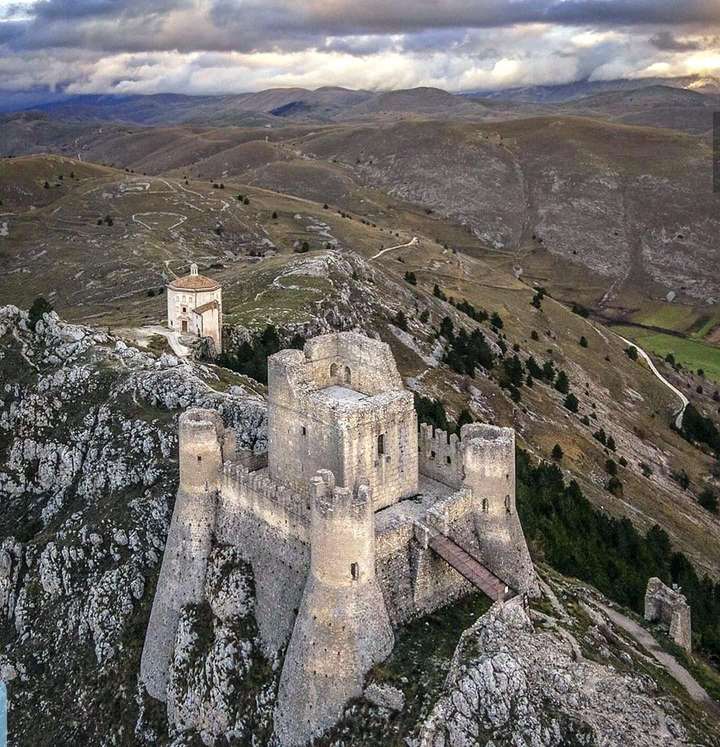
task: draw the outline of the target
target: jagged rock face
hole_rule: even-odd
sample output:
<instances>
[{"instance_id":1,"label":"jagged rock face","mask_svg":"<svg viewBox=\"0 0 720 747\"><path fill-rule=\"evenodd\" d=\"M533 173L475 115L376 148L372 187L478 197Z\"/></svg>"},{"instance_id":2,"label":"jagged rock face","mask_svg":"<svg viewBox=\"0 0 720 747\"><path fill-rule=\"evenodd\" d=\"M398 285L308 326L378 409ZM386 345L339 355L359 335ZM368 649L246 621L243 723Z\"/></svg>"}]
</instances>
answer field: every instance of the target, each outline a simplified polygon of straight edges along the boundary
<instances>
[{"instance_id":1,"label":"jagged rock face","mask_svg":"<svg viewBox=\"0 0 720 747\"><path fill-rule=\"evenodd\" d=\"M235 740L241 744L266 743L272 732L272 713L275 699L277 662L267 660L263 652L254 616L254 585L250 567L241 560L236 548L218 547L209 560L207 578L208 604L186 607L181 616L176 637L174 655L169 674L167 712L171 734L178 735L189 730L198 731L204 744L213 745L218 740Z\"/></svg>"},{"instance_id":2,"label":"jagged rock face","mask_svg":"<svg viewBox=\"0 0 720 747\"><path fill-rule=\"evenodd\" d=\"M0 602L0 667L17 675L11 684L11 721L18 740L36 744L133 742L134 721L145 708L136 688L139 656L177 485L177 415L192 404L219 410L245 445L263 448L265 409L262 401L241 392L230 396L215 391L206 383L213 378L209 370L165 355L159 359L91 329L62 323L55 314L46 315L32 330L27 315L13 307L0 308ZM232 574L217 585L216 606L224 621L239 613L231 607L244 582ZM137 736L139 742L153 742L165 727L161 717ZM35 718L40 711L46 714L46 728L38 735Z\"/></svg>"},{"instance_id":3,"label":"jagged rock face","mask_svg":"<svg viewBox=\"0 0 720 747\"><path fill-rule=\"evenodd\" d=\"M215 409L236 429L242 446L265 446L265 403L235 387L231 396L210 389L211 371L168 355L157 358L87 328L63 323L52 314L30 329L27 315L9 306L0 309L0 678L9 681L11 727L18 743L38 745L75 744L132 745L269 744L280 662L264 657L254 618L255 592L252 574L233 548L215 547L206 574L207 606L185 608L176 638L167 707L146 696L138 680L140 657L177 484L177 415L190 405ZM411 715L402 733L425 747L501 744L558 745L596 742L613 745L681 744L692 730L654 680L632 671L632 659L623 650L603 664L583 659L575 639L577 623L534 615L535 630L524 610L508 605L481 618L463 637L450 669L447 686L427 718L407 695L410 670L370 704L375 739L344 735L327 743L343 747L390 742L397 738L388 709L406 705L393 719ZM348 711L357 722L361 710L356 703ZM617 649L608 640L595 648Z\"/></svg>"},{"instance_id":4,"label":"jagged rock face","mask_svg":"<svg viewBox=\"0 0 720 747\"><path fill-rule=\"evenodd\" d=\"M504 606L496 605L463 635L448 677L446 691L423 726L420 739L420 747L465 747L494 744L511 744L550 747L572 744L640 745L649 747L686 743L686 730L668 711L673 707L663 699L654 680L643 674L622 672L611 666L584 659L577 641L568 630L554 625L548 630L537 630L517 598Z\"/></svg>"}]
</instances>

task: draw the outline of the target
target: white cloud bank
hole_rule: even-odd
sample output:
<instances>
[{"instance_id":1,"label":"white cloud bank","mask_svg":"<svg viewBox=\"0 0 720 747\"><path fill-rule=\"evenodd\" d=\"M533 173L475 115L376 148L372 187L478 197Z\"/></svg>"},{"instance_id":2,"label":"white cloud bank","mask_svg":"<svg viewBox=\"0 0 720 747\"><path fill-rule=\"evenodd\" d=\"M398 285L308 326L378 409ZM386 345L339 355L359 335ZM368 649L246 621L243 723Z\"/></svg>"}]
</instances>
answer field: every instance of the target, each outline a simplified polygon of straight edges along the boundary
<instances>
[{"instance_id":1,"label":"white cloud bank","mask_svg":"<svg viewBox=\"0 0 720 747\"><path fill-rule=\"evenodd\" d=\"M406 3L390 3L385 0L151 0L0 0L0 91L45 89L79 93L231 93L283 86L314 88L326 85L371 89L396 89L427 85L458 91L624 77L720 74L720 2L714 0L508 0L504 1L412 0Z\"/></svg>"}]
</instances>

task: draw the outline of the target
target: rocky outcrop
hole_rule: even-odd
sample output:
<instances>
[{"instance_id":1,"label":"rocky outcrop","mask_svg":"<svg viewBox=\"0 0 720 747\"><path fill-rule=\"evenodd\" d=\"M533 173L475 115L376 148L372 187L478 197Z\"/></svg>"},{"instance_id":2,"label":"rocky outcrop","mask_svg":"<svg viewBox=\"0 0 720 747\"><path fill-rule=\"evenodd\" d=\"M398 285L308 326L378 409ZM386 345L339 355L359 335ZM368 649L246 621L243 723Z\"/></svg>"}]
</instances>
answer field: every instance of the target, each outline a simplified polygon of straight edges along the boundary
<instances>
[{"instance_id":1,"label":"rocky outcrop","mask_svg":"<svg viewBox=\"0 0 720 747\"><path fill-rule=\"evenodd\" d=\"M553 623L534 626L520 599L503 604L497 603L463 635L450 670L445 691L421 730L420 747L465 747L495 744L517 744L547 747L574 744L636 745L646 747L689 743L687 732L669 699L663 698L656 682L647 675L631 671L623 671L608 663L600 663L584 657L579 642L570 631Z\"/></svg>"},{"instance_id":2,"label":"rocky outcrop","mask_svg":"<svg viewBox=\"0 0 720 747\"><path fill-rule=\"evenodd\" d=\"M46 726L56 743L95 743L124 740L143 708L137 697L137 663L144 633L176 489L177 418L181 409L198 404L216 411L235 428L244 446L263 448L265 437L265 407L258 398L237 388L231 396L214 390L211 370L167 355L158 357L129 346L107 334L63 322L52 312L32 326L27 313L10 306L0 308L0 525L0 637L2 670L15 672L11 715L18 740L33 741L37 712L44 712ZM91 718L76 719L60 692L69 691ZM155 738L168 727L145 730ZM114 701L126 716L119 717Z\"/></svg>"},{"instance_id":3,"label":"rocky outcrop","mask_svg":"<svg viewBox=\"0 0 720 747\"><path fill-rule=\"evenodd\" d=\"M276 685L274 671L278 663L265 659L254 618L254 588L251 569L241 561L238 552L231 548L216 548L209 561L207 579L208 603L186 606L180 618L170 670L167 694L167 714L171 735L179 735L190 730L199 733L203 742L208 745L229 741L242 744L266 743L272 733L272 714Z\"/></svg>"}]
</instances>

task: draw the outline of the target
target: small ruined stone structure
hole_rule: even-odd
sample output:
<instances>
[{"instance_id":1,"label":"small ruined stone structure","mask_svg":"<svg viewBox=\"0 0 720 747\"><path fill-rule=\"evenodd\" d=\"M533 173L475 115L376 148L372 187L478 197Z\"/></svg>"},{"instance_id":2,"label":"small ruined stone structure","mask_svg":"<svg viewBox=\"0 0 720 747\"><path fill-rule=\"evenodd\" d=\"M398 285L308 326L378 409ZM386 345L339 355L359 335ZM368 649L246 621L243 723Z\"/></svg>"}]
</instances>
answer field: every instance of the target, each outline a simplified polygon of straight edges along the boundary
<instances>
[{"instance_id":1,"label":"small ruined stone structure","mask_svg":"<svg viewBox=\"0 0 720 747\"><path fill-rule=\"evenodd\" d=\"M303 351L285 350L269 358L267 456L236 449L234 434L214 411L193 409L180 419L180 484L142 657L141 675L149 694L164 701L177 626L183 605L202 602L207 559L214 542L236 546L254 570L257 622L268 653L287 646L275 714L275 734L282 745L302 745L334 724L350 699L361 695L367 670L391 654L395 627L459 598L477 585L495 599L536 590L535 574L515 507L515 431L486 425L465 425L460 438L418 423L412 394L405 390L388 345L355 333L338 333L310 339Z\"/></svg>"},{"instance_id":2,"label":"small ruined stone structure","mask_svg":"<svg viewBox=\"0 0 720 747\"><path fill-rule=\"evenodd\" d=\"M193 263L190 269L190 274L173 280L167 285L168 325L170 329L177 331L181 334L198 337L208 337L212 339L217 353L222 352L222 293L221 286L211 278L198 274L198 266Z\"/></svg>"},{"instance_id":3,"label":"small ruined stone structure","mask_svg":"<svg viewBox=\"0 0 720 747\"><path fill-rule=\"evenodd\" d=\"M645 620L652 622L659 622L668 627L669 635L677 645L690 652L692 647L691 628L691 610L684 595L676 588L670 588L657 577L649 578L645 599Z\"/></svg>"}]
</instances>

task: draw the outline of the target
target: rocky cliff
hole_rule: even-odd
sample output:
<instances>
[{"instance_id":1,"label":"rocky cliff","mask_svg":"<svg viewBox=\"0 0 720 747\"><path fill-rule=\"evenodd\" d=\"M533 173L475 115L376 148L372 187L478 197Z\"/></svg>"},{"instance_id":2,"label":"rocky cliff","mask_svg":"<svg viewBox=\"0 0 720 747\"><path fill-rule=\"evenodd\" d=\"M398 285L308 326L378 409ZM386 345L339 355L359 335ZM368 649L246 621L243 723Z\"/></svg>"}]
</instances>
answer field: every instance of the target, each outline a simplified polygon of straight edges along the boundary
<instances>
[{"instance_id":1,"label":"rocky cliff","mask_svg":"<svg viewBox=\"0 0 720 747\"><path fill-rule=\"evenodd\" d=\"M209 603L185 608L175 643L167 707L147 697L138 683L139 660L177 484L177 418L190 405L216 409L238 431L242 445L264 449L265 405L259 397L236 386L227 393L218 369L137 350L104 333L65 323L50 313L33 325L27 313L6 306L0 312L0 677L9 683L11 731L18 745L97 744L272 744L272 716L281 661L267 659L260 648L254 616L254 581L250 570L229 547L215 547L205 580ZM498 744L716 744L717 724L652 659L603 616L600 596L556 577L551 591L529 611L514 603L485 613L475 604L449 608L398 633L395 652L369 676L367 696L350 704L341 723L323 742L331 745L408 744L425 747Z\"/></svg>"}]
</instances>

